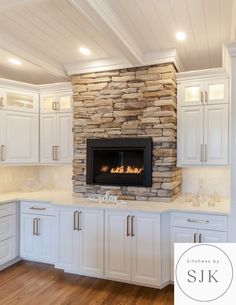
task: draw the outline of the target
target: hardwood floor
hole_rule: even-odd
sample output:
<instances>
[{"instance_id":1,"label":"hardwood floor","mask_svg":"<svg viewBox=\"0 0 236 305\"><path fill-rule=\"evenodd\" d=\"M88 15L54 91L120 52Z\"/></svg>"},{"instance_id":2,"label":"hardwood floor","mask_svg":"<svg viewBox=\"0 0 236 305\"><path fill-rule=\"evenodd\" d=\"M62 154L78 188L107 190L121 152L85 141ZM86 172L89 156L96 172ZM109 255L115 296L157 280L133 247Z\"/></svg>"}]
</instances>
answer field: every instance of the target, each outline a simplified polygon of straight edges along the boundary
<instances>
[{"instance_id":1,"label":"hardwood floor","mask_svg":"<svg viewBox=\"0 0 236 305\"><path fill-rule=\"evenodd\" d=\"M8 268L0 272L0 304L3 305L173 305L173 285L161 290L121 283L82 276L67 274L61 271L55 269L50 265L28 262L20 262L15 265Z\"/></svg>"}]
</instances>

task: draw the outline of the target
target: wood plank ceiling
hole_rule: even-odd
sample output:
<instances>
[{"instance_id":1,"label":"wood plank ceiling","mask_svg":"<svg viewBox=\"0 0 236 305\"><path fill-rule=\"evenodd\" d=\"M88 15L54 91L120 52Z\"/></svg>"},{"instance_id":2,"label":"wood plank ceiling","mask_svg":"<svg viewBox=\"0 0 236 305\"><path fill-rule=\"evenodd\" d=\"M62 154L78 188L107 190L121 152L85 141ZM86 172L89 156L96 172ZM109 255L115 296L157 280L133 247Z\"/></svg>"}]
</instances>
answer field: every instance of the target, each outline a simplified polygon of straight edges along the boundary
<instances>
[{"instance_id":1,"label":"wood plank ceiling","mask_svg":"<svg viewBox=\"0 0 236 305\"><path fill-rule=\"evenodd\" d=\"M6 63L6 56L0 56L1 77L34 83L46 83L67 80L66 69L67 65L119 57L123 57L132 62L132 55L136 64L142 64L142 57L149 52L176 48L181 59L185 71L217 67L221 66L221 53L222 45L235 39L235 19L233 13L235 9L235 0L15 0L13 1L0 1L0 47L2 51L23 60L24 64L20 68L22 73L14 73L14 69ZM179 42L174 38L177 31L186 31L187 39L183 42ZM78 51L81 46L88 47L91 51L91 55L85 57ZM29 72L29 65L34 72L34 78Z\"/></svg>"}]
</instances>

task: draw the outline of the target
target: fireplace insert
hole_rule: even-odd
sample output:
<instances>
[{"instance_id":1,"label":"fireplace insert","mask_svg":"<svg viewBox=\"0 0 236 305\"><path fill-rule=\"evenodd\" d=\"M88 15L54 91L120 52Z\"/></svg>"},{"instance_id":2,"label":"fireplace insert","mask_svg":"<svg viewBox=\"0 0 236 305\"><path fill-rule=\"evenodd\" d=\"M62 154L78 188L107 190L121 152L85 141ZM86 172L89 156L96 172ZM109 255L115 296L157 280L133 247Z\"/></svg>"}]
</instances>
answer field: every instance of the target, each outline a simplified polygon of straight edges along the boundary
<instances>
[{"instance_id":1,"label":"fireplace insert","mask_svg":"<svg viewBox=\"0 0 236 305\"><path fill-rule=\"evenodd\" d=\"M152 138L113 138L111 139L87 139L87 178L86 180L87 184L127 186L139 186L152 187Z\"/></svg>"}]
</instances>

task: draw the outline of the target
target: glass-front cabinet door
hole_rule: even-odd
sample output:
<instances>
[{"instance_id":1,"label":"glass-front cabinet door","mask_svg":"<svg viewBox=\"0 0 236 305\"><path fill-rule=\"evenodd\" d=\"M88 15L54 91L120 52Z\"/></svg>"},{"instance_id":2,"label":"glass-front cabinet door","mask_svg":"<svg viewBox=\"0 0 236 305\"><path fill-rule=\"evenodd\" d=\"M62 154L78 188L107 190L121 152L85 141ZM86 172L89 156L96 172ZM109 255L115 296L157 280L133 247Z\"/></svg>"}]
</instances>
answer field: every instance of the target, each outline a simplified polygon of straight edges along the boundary
<instances>
[{"instance_id":1,"label":"glass-front cabinet door","mask_svg":"<svg viewBox=\"0 0 236 305\"><path fill-rule=\"evenodd\" d=\"M206 82L204 94L204 100L205 104L217 104L228 103L228 80L226 79L222 79L224 80L218 80L210 81Z\"/></svg>"},{"instance_id":2,"label":"glass-front cabinet door","mask_svg":"<svg viewBox=\"0 0 236 305\"><path fill-rule=\"evenodd\" d=\"M41 111L42 113L61 112L71 112L72 107L71 98L71 94L52 94L50 95L42 95L41 98L40 105Z\"/></svg>"},{"instance_id":3,"label":"glass-front cabinet door","mask_svg":"<svg viewBox=\"0 0 236 305\"><path fill-rule=\"evenodd\" d=\"M72 109L72 105L71 101L72 99L70 94L65 94L67 95L60 95L58 98L59 103L59 107L60 111L66 112L70 112Z\"/></svg>"},{"instance_id":4,"label":"glass-front cabinet door","mask_svg":"<svg viewBox=\"0 0 236 305\"><path fill-rule=\"evenodd\" d=\"M59 106L55 95L43 95L41 96L40 105L40 109L42 113L45 113L56 112L54 111L59 110Z\"/></svg>"},{"instance_id":5,"label":"glass-front cabinet door","mask_svg":"<svg viewBox=\"0 0 236 305\"><path fill-rule=\"evenodd\" d=\"M7 91L1 91L0 94L0 109L11 110L27 112L39 112L38 105L39 95L36 93L31 93L20 91L9 91L5 90Z\"/></svg>"},{"instance_id":6,"label":"glass-front cabinet door","mask_svg":"<svg viewBox=\"0 0 236 305\"><path fill-rule=\"evenodd\" d=\"M181 102L181 105L184 106L190 106L199 105L203 104L203 97L204 99L203 92L203 88L202 83L197 82L195 83L191 83L193 82L182 85L184 84L182 84L180 88L180 92L178 94L178 98Z\"/></svg>"}]
</instances>

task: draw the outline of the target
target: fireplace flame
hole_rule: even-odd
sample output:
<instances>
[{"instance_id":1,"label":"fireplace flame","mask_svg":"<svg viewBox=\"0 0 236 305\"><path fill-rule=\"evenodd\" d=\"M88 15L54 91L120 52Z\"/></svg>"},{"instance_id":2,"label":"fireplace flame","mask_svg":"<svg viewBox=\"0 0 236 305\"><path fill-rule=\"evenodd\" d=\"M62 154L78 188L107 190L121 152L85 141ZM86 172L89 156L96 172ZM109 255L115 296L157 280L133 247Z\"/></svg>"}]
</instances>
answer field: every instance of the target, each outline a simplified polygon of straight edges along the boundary
<instances>
[{"instance_id":1,"label":"fireplace flame","mask_svg":"<svg viewBox=\"0 0 236 305\"><path fill-rule=\"evenodd\" d=\"M100 171L103 173L110 173L127 174L140 174L144 171L143 167L127 166L119 166L111 168L107 165L103 165Z\"/></svg>"}]
</instances>

